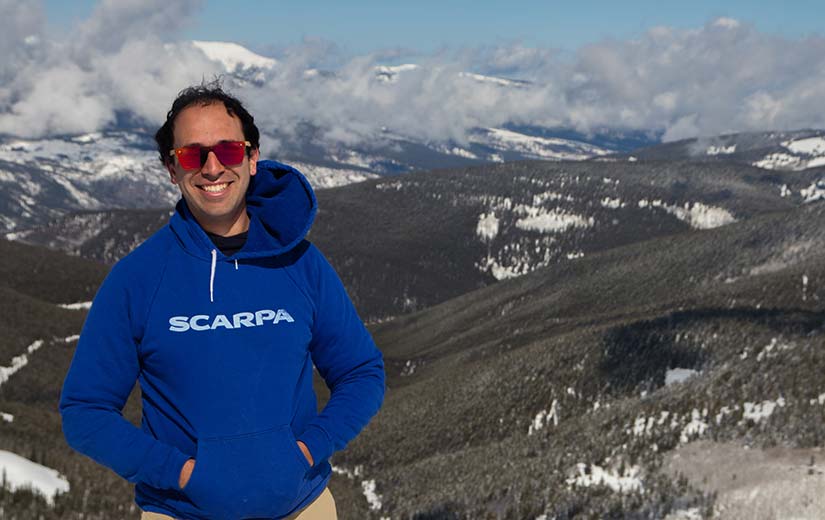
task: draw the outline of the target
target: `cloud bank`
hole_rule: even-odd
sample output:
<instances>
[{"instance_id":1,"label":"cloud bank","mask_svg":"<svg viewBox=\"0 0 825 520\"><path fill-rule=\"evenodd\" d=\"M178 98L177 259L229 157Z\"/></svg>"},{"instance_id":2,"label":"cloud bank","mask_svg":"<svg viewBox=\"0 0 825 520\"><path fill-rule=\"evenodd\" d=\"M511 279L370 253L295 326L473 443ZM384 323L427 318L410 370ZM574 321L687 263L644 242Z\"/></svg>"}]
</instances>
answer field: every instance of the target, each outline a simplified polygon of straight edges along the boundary
<instances>
[{"instance_id":1,"label":"cloud bank","mask_svg":"<svg viewBox=\"0 0 825 520\"><path fill-rule=\"evenodd\" d=\"M571 53L519 45L448 50L426 56L412 56L409 51L390 49L363 56L346 56L332 43L315 40L266 52L279 61L273 68L259 72L253 81L227 80L233 91L247 102L264 130L288 134L305 121L322 128L326 139L347 144L367 144L383 132L420 139L465 141L469 129L511 123L566 127L586 132L615 128L661 132L666 140L733 132L825 127L825 112L819 108L825 96L825 37L793 40L759 32L753 26L722 17L692 30L655 26L637 39L594 42ZM200 4L195 0L104 1L62 41L52 38L42 26L42 8L35 4L0 0L0 49L7 58L0 66L0 133L24 136L82 133L112 127L121 113L145 122L150 131L161 123L174 95L184 87L225 72L220 64L210 60L196 47L179 39L183 28L177 20L192 19ZM375 69L388 60L418 64L381 79ZM491 81L466 72L523 80L515 85Z\"/></svg>"}]
</instances>

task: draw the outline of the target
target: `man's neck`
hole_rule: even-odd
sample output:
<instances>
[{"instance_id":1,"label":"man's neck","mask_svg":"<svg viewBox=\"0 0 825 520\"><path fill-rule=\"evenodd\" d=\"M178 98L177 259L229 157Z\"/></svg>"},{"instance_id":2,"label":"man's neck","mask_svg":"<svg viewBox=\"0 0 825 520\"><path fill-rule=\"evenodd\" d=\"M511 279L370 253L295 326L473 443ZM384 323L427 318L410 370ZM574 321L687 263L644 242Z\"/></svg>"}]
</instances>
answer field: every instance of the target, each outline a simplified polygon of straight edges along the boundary
<instances>
[{"instance_id":1,"label":"man's neck","mask_svg":"<svg viewBox=\"0 0 825 520\"><path fill-rule=\"evenodd\" d=\"M248 231L250 222L249 217L244 208L234 219L218 219L212 220L205 216L194 215L196 220L204 230L215 235L223 236L223 237L236 235Z\"/></svg>"}]
</instances>

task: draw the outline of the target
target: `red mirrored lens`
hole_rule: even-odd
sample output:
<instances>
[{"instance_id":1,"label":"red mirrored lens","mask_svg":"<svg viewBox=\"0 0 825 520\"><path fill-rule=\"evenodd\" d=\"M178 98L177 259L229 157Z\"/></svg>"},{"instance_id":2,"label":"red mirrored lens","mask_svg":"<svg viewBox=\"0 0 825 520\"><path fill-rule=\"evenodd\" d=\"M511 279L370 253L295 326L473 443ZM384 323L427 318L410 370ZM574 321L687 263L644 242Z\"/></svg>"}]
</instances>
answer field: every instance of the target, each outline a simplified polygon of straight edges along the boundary
<instances>
[{"instance_id":1,"label":"red mirrored lens","mask_svg":"<svg viewBox=\"0 0 825 520\"><path fill-rule=\"evenodd\" d=\"M226 166L234 166L239 164L243 161L245 150L245 142L223 142L214 146L213 149L219 161Z\"/></svg>"},{"instance_id":2,"label":"red mirrored lens","mask_svg":"<svg viewBox=\"0 0 825 520\"><path fill-rule=\"evenodd\" d=\"M200 169L205 163L210 151L214 152L218 160L225 166L234 166L243 162L246 146L245 142L240 141L222 142L210 147L203 147L199 145L192 145L174 150L182 168L189 170Z\"/></svg>"},{"instance_id":3,"label":"red mirrored lens","mask_svg":"<svg viewBox=\"0 0 825 520\"><path fill-rule=\"evenodd\" d=\"M175 150L179 162L182 168L189 170L193 169L197 169L201 167L200 155L201 147L199 146L189 146L187 147L179 148Z\"/></svg>"}]
</instances>

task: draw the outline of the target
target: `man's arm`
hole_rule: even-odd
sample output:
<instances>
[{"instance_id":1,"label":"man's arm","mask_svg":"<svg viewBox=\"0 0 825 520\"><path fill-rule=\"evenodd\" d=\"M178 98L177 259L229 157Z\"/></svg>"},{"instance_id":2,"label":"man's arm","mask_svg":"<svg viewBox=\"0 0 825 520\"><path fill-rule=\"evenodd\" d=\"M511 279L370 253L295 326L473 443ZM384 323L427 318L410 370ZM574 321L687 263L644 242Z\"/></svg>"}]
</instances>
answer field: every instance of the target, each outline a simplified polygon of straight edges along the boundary
<instances>
[{"instance_id":1,"label":"man's arm","mask_svg":"<svg viewBox=\"0 0 825 520\"><path fill-rule=\"evenodd\" d=\"M161 442L137 428L123 417L121 411L136 381L139 371L137 344L142 333L142 316L137 316L139 295L131 294L125 284L127 277L116 266L100 288L87 318L63 387L59 406L63 421L63 432L70 446L113 470L130 482L142 482L157 488L177 488L182 466L189 457L176 448Z\"/></svg>"},{"instance_id":2,"label":"man's arm","mask_svg":"<svg viewBox=\"0 0 825 520\"><path fill-rule=\"evenodd\" d=\"M315 313L310 350L315 365L331 390L329 401L324 408L297 437L308 449L315 464L328 459L334 451L342 449L359 433L381 406L383 400L385 383L383 358L358 315L338 276L320 252L313 245L307 250L311 268L307 270L315 304Z\"/></svg>"}]
</instances>

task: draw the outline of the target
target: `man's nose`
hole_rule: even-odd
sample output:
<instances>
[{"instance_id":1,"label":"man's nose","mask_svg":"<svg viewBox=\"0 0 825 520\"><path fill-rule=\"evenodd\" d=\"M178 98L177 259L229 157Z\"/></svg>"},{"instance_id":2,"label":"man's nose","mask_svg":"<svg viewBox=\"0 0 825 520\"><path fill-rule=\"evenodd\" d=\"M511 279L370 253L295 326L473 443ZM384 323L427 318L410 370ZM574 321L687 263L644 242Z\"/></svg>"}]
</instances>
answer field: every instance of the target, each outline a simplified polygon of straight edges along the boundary
<instances>
[{"instance_id":1,"label":"man's nose","mask_svg":"<svg viewBox=\"0 0 825 520\"><path fill-rule=\"evenodd\" d=\"M208 153L205 163L201 169L201 173L208 176L211 175L218 175L223 172L225 168L221 162L218 159L214 151L210 150Z\"/></svg>"}]
</instances>

